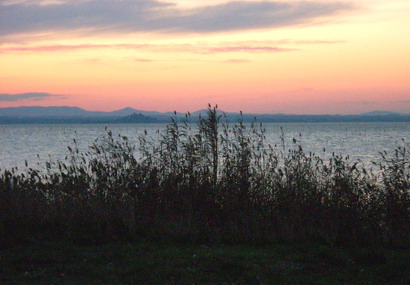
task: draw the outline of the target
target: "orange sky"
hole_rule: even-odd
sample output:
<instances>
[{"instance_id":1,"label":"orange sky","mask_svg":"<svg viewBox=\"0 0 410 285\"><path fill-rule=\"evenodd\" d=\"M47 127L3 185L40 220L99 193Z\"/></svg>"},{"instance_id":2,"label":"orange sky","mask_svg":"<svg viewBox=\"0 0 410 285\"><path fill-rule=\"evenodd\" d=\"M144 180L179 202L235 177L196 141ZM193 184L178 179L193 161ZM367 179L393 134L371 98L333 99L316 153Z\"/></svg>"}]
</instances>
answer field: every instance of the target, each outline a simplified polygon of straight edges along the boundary
<instances>
[{"instance_id":1,"label":"orange sky","mask_svg":"<svg viewBox=\"0 0 410 285\"><path fill-rule=\"evenodd\" d=\"M375 110L410 111L410 0L306 1L205 1L181 0L167 1L145 0L46 0L2 0L0 6L0 107L23 106L77 106L90 110L112 110L128 107L145 110L172 111L192 111L206 107L208 103L217 103L222 110L267 113L296 113L300 114L353 113ZM29 94L43 93L35 97Z\"/></svg>"}]
</instances>

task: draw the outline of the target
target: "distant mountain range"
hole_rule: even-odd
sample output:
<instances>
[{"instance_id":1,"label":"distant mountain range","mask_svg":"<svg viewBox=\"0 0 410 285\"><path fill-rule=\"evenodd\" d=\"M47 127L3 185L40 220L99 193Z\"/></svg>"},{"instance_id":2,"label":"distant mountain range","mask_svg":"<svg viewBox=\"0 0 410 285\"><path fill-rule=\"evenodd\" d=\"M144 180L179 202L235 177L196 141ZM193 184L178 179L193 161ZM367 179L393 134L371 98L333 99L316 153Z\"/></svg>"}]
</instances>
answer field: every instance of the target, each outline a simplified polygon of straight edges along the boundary
<instances>
[{"instance_id":1,"label":"distant mountain range","mask_svg":"<svg viewBox=\"0 0 410 285\"><path fill-rule=\"evenodd\" d=\"M31 107L18 107L0 108L0 117L122 117L131 115L135 113L145 115L152 116L164 114L163 113L152 111L153 112L137 110L132 108L126 108L115 111L110 112L96 111L89 111L76 107L56 106L58 107L40 107L35 106Z\"/></svg>"},{"instance_id":2,"label":"distant mountain range","mask_svg":"<svg viewBox=\"0 0 410 285\"><path fill-rule=\"evenodd\" d=\"M42 123L46 124L53 123L59 124L60 123L158 123L169 122L171 117L183 118L186 114L180 113L168 112L146 111L130 108L126 108L110 112L94 111L89 111L76 107L40 107L35 106L31 107L18 107L0 108L0 123L5 124L30 123ZM374 111L355 115L305 115L283 114L243 114L242 119L246 122L256 120L262 122L373 122L402 122L410 122L410 114L405 114L387 111ZM194 122L200 116L206 115L207 110L199 110L191 113L191 117ZM240 117L240 113L235 113L225 112L228 121L234 122ZM222 110L218 114L224 114Z\"/></svg>"}]
</instances>

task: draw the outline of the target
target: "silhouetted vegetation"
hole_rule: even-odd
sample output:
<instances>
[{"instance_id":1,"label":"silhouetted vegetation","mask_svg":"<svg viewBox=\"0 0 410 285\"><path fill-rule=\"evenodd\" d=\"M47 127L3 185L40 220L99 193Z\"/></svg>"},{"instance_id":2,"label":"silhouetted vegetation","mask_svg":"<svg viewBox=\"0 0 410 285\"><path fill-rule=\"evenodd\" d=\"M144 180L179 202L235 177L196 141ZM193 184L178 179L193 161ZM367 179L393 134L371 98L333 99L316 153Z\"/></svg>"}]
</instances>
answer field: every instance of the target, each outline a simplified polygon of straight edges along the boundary
<instances>
[{"instance_id":1,"label":"silhouetted vegetation","mask_svg":"<svg viewBox=\"0 0 410 285\"><path fill-rule=\"evenodd\" d=\"M83 243L95 243L119 240L136 240L140 239L199 242L266 243L280 241L313 241L328 244L374 245L408 247L410 243L410 186L409 151L400 147L391 154L382 153L380 162L376 163L377 171L371 171L345 156L334 154L331 159L326 161L313 153L306 153L295 138L293 149L266 144L264 126L254 123L248 126L241 120L231 125L213 108L209 107L207 116L192 125L189 113L180 124L175 118L157 138L142 135L138 146L131 144L127 137L115 136L109 131L104 140L95 142L85 153L79 151L75 144L69 147L69 154L64 161L47 162L45 170L29 169L23 174L14 169L3 171L0 177L0 239L3 244L22 242L32 239L67 239Z\"/></svg>"}]
</instances>

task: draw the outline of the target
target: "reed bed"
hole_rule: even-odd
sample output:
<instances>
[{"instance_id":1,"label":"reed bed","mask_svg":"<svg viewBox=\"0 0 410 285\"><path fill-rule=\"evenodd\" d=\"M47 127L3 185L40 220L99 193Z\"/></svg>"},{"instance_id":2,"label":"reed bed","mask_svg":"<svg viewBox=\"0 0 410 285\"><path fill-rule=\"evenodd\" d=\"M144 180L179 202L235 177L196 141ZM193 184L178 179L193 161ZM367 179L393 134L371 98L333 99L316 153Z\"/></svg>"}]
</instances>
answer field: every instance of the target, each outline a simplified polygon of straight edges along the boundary
<instances>
[{"instance_id":1,"label":"reed bed","mask_svg":"<svg viewBox=\"0 0 410 285\"><path fill-rule=\"evenodd\" d=\"M138 146L130 143L127 137L116 136L109 131L104 139L96 142L85 152L79 151L75 143L69 147L69 155L62 161L47 162L43 170L29 168L22 174L15 169L3 170L0 176L0 241L2 245L40 239L68 239L82 243L99 243L142 239L202 243L268 243L280 241L309 241L332 244L408 247L410 243L410 154L406 148L398 148L391 153L381 153L381 160L373 165L378 171L371 171L347 156L334 154L327 161L315 154L306 152L295 138L291 150L267 144L263 125L255 123L246 126L241 120L230 125L215 107L209 106L207 115L193 124L188 112L184 121L173 120L155 142L149 135L141 135Z\"/></svg>"}]
</instances>

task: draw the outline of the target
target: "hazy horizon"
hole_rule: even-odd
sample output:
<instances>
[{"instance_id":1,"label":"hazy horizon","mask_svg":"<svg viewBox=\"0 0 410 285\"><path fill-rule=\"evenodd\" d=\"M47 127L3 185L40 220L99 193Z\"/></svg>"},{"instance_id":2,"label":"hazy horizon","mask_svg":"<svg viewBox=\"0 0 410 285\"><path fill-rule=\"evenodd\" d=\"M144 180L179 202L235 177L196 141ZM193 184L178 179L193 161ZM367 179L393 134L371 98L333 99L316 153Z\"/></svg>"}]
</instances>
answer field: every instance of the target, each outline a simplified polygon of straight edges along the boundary
<instances>
[{"instance_id":1,"label":"hazy horizon","mask_svg":"<svg viewBox=\"0 0 410 285\"><path fill-rule=\"evenodd\" d=\"M49 106L31 105L26 106L20 106L4 107L0 107L0 109L9 108L35 108L39 107L44 108L54 107L69 108L78 108L85 111L90 112L100 112L109 113L116 112L128 109L132 109L137 111L146 112L157 112L162 114L175 112L184 114L185 113L193 113L201 111L206 111L206 108L197 109L193 110L173 110L159 111L156 109L152 109L146 110L135 107L128 106L117 109L100 110L96 109L97 110L88 109L77 106L62 105L60 106ZM231 113L238 113L242 112L245 114L270 115L322 115L358 115L370 113L388 113L405 114L409 114L404 112L399 112L388 110L373 110L357 113L327 113L307 114L303 113L281 112L245 112L241 110L226 110L218 106L218 111L222 112Z\"/></svg>"}]
</instances>

